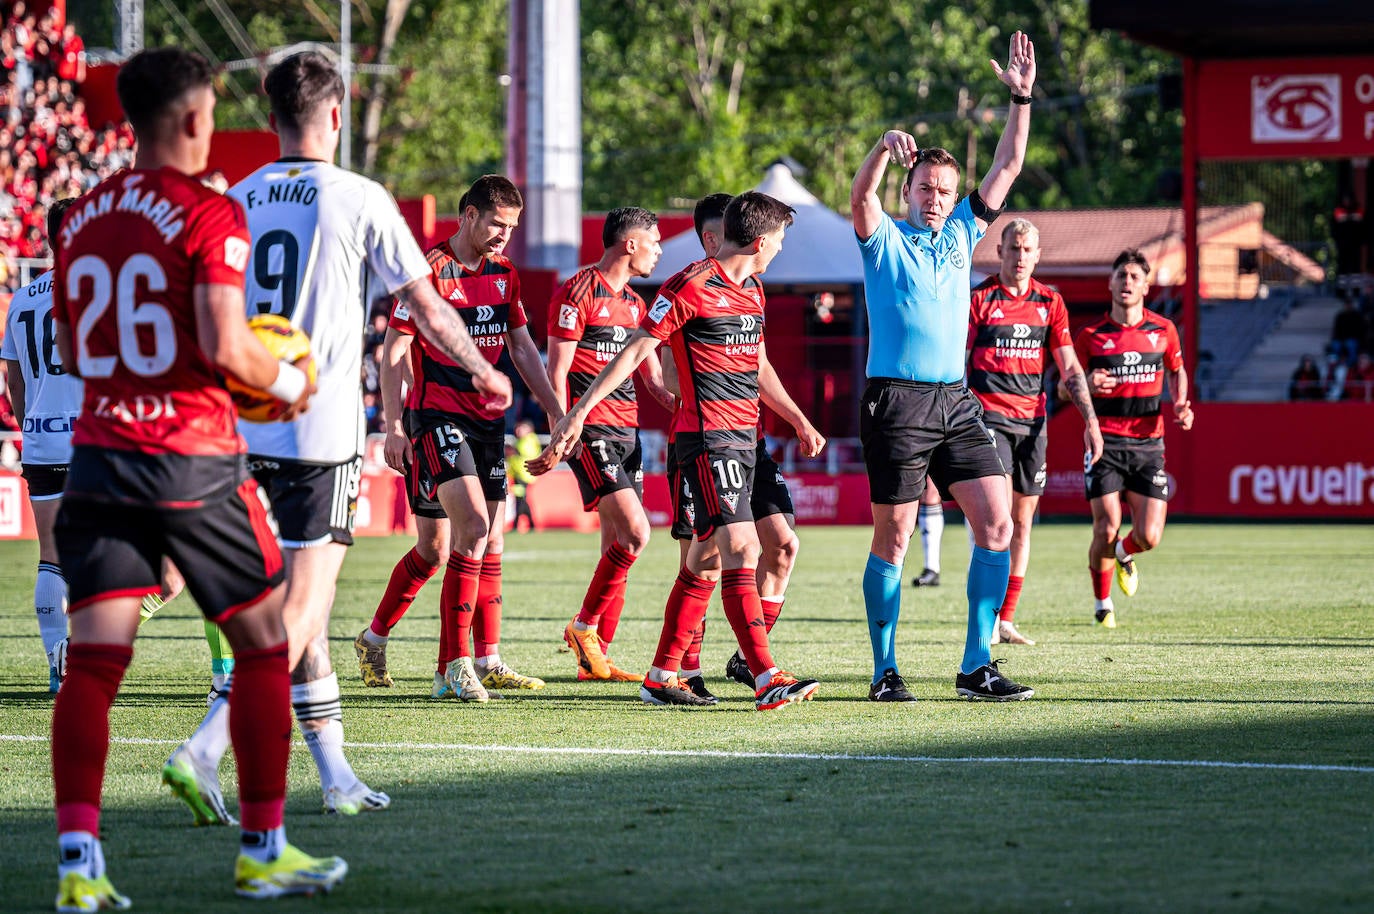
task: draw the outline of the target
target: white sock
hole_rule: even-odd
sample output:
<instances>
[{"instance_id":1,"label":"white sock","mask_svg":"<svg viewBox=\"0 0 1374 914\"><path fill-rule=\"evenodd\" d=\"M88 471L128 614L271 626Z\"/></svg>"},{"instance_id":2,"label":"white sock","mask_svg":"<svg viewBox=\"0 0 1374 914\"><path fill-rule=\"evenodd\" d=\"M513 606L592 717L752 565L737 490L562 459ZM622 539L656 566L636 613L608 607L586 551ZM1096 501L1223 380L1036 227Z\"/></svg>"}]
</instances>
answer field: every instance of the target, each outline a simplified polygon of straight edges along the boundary
<instances>
[{"instance_id":1,"label":"white sock","mask_svg":"<svg viewBox=\"0 0 1374 914\"><path fill-rule=\"evenodd\" d=\"M1114 606L1111 598L1109 597L1095 601L1095 611L1104 610L1114 611Z\"/></svg>"},{"instance_id":2,"label":"white sock","mask_svg":"<svg viewBox=\"0 0 1374 914\"><path fill-rule=\"evenodd\" d=\"M678 675L681 679L688 679L702 675L702 671L700 668L692 669L683 668L679 670Z\"/></svg>"},{"instance_id":3,"label":"white sock","mask_svg":"<svg viewBox=\"0 0 1374 914\"><path fill-rule=\"evenodd\" d=\"M940 557L942 536L945 523L942 505L921 505L918 509L918 522L924 554L924 567L936 572L940 572Z\"/></svg>"},{"instance_id":4,"label":"white sock","mask_svg":"<svg viewBox=\"0 0 1374 914\"><path fill-rule=\"evenodd\" d=\"M647 676L648 680L658 683L666 683L672 680L678 674L673 671L668 671L655 666L651 666Z\"/></svg>"},{"instance_id":5,"label":"white sock","mask_svg":"<svg viewBox=\"0 0 1374 914\"><path fill-rule=\"evenodd\" d=\"M58 874L60 879L72 872L77 872L89 878L98 878L104 872L103 855L100 851L99 841L91 832L80 831L63 832L59 836L59 857Z\"/></svg>"},{"instance_id":6,"label":"white sock","mask_svg":"<svg viewBox=\"0 0 1374 914\"><path fill-rule=\"evenodd\" d=\"M319 728L302 729L302 734L320 773L322 791L327 793L332 787L347 792L360 782L343 753L344 734L341 721L332 719L327 721Z\"/></svg>"},{"instance_id":7,"label":"white sock","mask_svg":"<svg viewBox=\"0 0 1374 914\"><path fill-rule=\"evenodd\" d=\"M229 719L229 693L225 692L214 700L198 728L184 744L195 760L204 766L217 769L230 744Z\"/></svg>"},{"instance_id":8,"label":"white sock","mask_svg":"<svg viewBox=\"0 0 1374 914\"><path fill-rule=\"evenodd\" d=\"M344 735L341 719L340 694L336 675L332 673L325 678L302 684L293 684L291 688L291 700L303 737L319 770L322 790L327 793L331 787L350 791L359 781L343 754ZM320 726L307 728L304 724L308 721Z\"/></svg>"},{"instance_id":9,"label":"white sock","mask_svg":"<svg viewBox=\"0 0 1374 914\"><path fill-rule=\"evenodd\" d=\"M755 685L756 689L764 688L768 685L774 674L780 669L777 667L772 667L765 672L755 677Z\"/></svg>"},{"instance_id":10,"label":"white sock","mask_svg":"<svg viewBox=\"0 0 1374 914\"><path fill-rule=\"evenodd\" d=\"M1115 547L1115 553L1117 561L1123 564L1132 561L1132 556L1126 553L1124 548L1125 536L1116 542Z\"/></svg>"},{"instance_id":11,"label":"white sock","mask_svg":"<svg viewBox=\"0 0 1374 914\"><path fill-rule=\"evenodd\" d=\"M376 647L381 647L386 645L389 640L389 636L378 635L369 627L364 630L362 637L364 642Z\"/></svg>"},{"instance_id":12,"label":"white sock","mask_svg":"<svg viewBox=\"0 0 1374 914\"><path fill-rule=\"evenodd\" d=\"M475 668L480 672L485 673L497 667L501 666L501 658L498 652L482 657L475 658Z\"/></svg>"},{"instance_id":13,"label":"white sock","mask_svg":"<svg viewBox=\"0 0 1374 914\"><path fill-rule=\"evenodd\" d=\"M232 679L232 673L226 674L212 673L212 688L219 692L223 692L227 690Z\"/></svg>"},{"instance_id":14,"label":"white sock","mask_svg":"<svg viewBox=\"0 0 1374 914\"><path fill-rule=\"evenodd\" d=\"M284 826L280 826L262 832L241 831L240 846L241 854L262 863L268 863L278 858L286 846Z\"/></svg>"},{"instance_id":15,"label":"white sock","mask_svg":"<svg viewBox=\"0 0 1374 914\"><path fill-rule=\"evenodd\" d=\"M34 604L40 635L50 663L52 651L56 644L67 636L67 585L60 567L50 562L39 562L34 591Z\"/></svg>"}]
</instances>

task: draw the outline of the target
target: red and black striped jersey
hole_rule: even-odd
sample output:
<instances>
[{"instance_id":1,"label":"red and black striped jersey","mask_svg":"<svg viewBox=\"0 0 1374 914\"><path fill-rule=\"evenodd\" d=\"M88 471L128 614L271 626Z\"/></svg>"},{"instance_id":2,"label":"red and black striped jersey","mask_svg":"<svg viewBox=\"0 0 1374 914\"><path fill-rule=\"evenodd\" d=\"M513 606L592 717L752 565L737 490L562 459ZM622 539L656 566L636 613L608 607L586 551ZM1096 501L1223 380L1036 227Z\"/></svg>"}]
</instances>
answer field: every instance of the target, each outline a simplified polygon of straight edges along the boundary
<instances>
[{"instance_id":1,"label":"red and black striped jersey","mask_svg":"<svg viewBox=\"0 0 1374 914\"><path fill-rule=\"evenodd\" d=\"M708 446L754 448L759 418L758 379L760 345L763 339L765 301L762 286L752 275L739 285L729 278L713 258L694 263L668 280L660 289L641 326L647 333L670 343L678 373L681 401L672 425L676 441L682 443L684 435L700 436L699 440Z\"/></svg>"},{"instance_id":2,"label":"red and black striped jersey","mask_svg":"<svg viewBox=\"0 0 1374 914\"><path fill-rule=\"evenodd\" d=\"M1061 296L1045 284L1032 279L1026 294L1018 298L995 273L973 289L971 296L968 342L968 385L995 424L999 418L1024 426L1047 413L1044 379L1051 350L1073 345L1065 304Z\"/></svg>"},{"instance_id":3,"label":"red and black striped jersey","mask_svg":"<svg viewBox=\"0 0 1374 914\"><path fill-rule=\"evenodd\" d=\"M510 260L500 255L485 257L477 271L468 270L455 256L447 240L427 251L432 283L440 295L457 309L477 347L488 361L496 365L505 348L505 334L528 324L521 299L519 276ZM410 349L415 382L406 400L406 408L466 416L482 437L499 438L504 436L504 416L486 411L471 375L432 345L414 323L404 304L396 303L389 324L399 332L416 336L416 344Z\"/></svg>"},{"instance_id":4,"label":"red and black striped jersey","mask_svg":"<svg viewBox=\"0 0 1374 914\"><path fill-rule=\"evenodd\" d=\"M550 302L549 337L575 341L577 345L567 378L569 408L581 399L599 373L622 349L645 315L644 300L627 285L618 292L612 290L596 267L588 267L573 275L555 294ZM631 439L639 423L634 382L631 376L599 403L586 417L583 433L588 440L610 438Z\"/></svg>"},{"instance_id":5,"label":"red and black striped jersey","mask_svg":"<svg viewBox=\"0 0 1374 914\"><path fill-rule=\"evenodd\" d=\"M1108 316L1081 329L1075 339L1075 350L1086 373L1105 368L1119 384L1107 395L1092 394L1092 401L1103 433L1135 438L1159 438L1165 431L1160 408L1166 371L1177 371L1184 365L1177 329L1171 321L1147 309L1142 320L1134 326L1125 327Z\"/></svg>"}]
</instances>

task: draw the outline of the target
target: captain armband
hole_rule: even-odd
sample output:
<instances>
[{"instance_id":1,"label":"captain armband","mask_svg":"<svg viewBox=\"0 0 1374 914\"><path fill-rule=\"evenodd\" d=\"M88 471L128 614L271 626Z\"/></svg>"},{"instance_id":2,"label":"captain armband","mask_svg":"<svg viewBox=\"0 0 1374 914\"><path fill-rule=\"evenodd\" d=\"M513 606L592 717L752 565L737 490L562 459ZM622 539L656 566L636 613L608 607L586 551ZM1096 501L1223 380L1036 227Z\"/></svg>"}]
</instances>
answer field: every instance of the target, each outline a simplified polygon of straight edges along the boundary
<instances>
[{"instance_id":1,"label":"captain armband","mask_svg":"<svg viewBox=\"0 0 1374 914\"><path fill-rule=\"evenodd\" d=\"M991 224L1002 214L1004 207L992 208L984 201L976 187L969 195L969 204L972 214L986 223Z\"/></svg>"}]
</instances>

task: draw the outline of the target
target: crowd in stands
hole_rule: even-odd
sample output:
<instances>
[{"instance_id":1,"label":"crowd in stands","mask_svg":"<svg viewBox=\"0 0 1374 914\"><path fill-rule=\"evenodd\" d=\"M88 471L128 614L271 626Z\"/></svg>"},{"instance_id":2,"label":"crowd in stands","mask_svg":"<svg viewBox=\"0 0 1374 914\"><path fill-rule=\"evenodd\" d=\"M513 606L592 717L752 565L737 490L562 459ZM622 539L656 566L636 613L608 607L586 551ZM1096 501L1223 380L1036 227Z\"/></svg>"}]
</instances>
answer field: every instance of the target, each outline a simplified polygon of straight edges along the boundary
<instances>
[{"instance_id":1,"label":"crowd in stands","mask_svg":"<svg viewBox=\"0 0 1374 914\"><path fill-rule=\"evenodd\" d=\"M1333 322L1331 337L1326 348L1324 366L1319 366L1314 356L1305 355L1291 377L1288 394L1290 400L1339 400L1374 403L1374 283L1366 282L1361 286L1347 285L1341 291L1342 305Z\"/></svg>"},{"instance_id":2,"label":"crowd in stands","mask_svg":"<svg viewBox=\"0 0 1374 914\"><path fill-rule=\"evenodd\" d=\"M127 124L91 126L78 88L85 77L85 48L72 23L62 23L60 11L52 7L40 17L29 11L23 0L0 1L0 117L0 258L0 291L17 289L24 277L14 267L19 258L46 259L50 254L42 229L48 205L55 200L80 195L133 160L133 135Z\"/></svg>"}]
</instances>

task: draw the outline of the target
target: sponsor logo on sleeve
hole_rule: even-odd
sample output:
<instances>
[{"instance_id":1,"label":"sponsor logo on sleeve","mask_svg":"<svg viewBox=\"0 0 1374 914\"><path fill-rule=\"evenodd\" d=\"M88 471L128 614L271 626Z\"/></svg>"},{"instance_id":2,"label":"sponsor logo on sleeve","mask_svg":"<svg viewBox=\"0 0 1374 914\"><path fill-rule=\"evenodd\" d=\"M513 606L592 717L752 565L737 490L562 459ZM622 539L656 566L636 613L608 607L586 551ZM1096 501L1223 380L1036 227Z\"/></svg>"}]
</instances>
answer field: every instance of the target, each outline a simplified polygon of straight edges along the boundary
<instances>
[{"instance_id":1,"label":"sponsor logo on sleeve","mask_svg":"<svg viewBox=\"0 0 1374 914\"><path fill-rule=\"evenodd\" d=\"M656 323L661 322L671 308L673 303L661 294L656 297L648 315L649 319Z\"/></svg>"},{"instance_id":2,"label":"sponsor logo on sleeve","mask_svg":"<svg viewBox=\"0 0 1374 914\"><path fill-rule=\"evenodd\" d=\"M565 304L560 307L558 320L557 322L559 327L570 330L575 329L577 322L578 310L575 305Z\"/></svg>"},{"instance_id":3,"label":"sponsor logo on sleeve","mask_svg":"<svg viewBox=\"0 0 1374 914\"><path fill-rule=\"evenodd\" d=\"M234 270L241 272L245 270L250 249L249 243L241 238L231 236L225 239L224 246L224 259L227 266Z\"/></svg>"}]
</instances>

